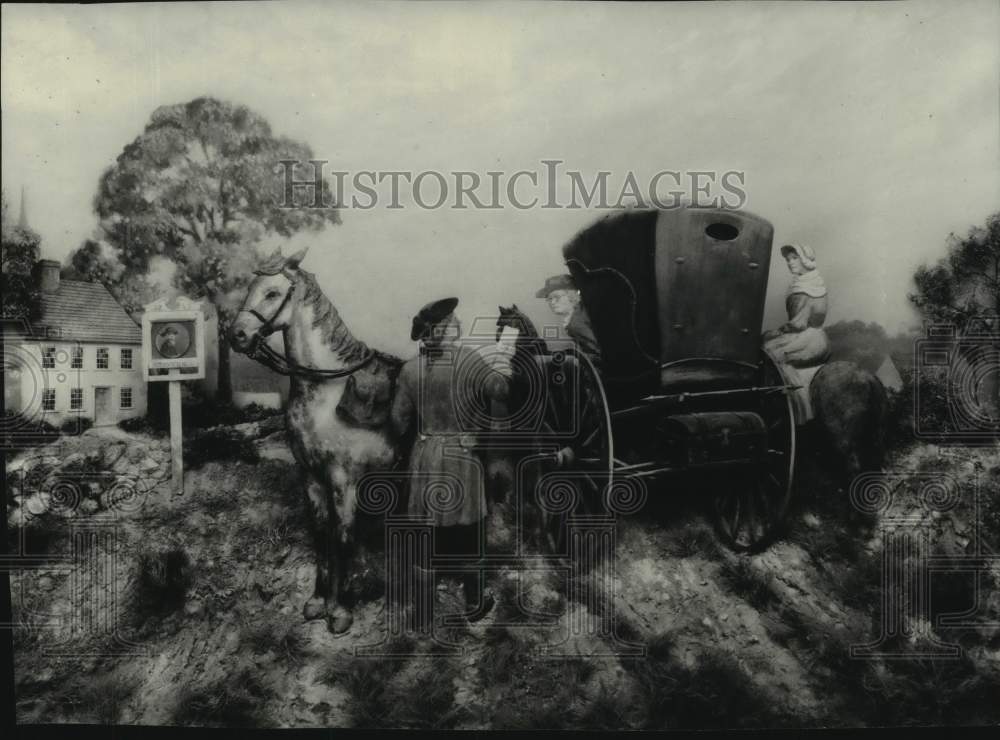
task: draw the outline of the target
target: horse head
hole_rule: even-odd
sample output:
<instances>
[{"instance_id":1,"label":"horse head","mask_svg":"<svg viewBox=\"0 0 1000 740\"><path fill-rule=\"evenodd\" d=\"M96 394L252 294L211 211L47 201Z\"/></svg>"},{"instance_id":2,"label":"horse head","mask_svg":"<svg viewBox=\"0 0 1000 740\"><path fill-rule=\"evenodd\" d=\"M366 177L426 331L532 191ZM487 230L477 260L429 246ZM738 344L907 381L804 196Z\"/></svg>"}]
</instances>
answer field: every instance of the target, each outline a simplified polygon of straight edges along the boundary
<instances>
[{"instance_id":1,"label":"horse head","mask_svg":"<svg viewBox=\"0 0 1000 740\"><path fill-rule=\"evenodd\" d=\"M496 332L495 336L497 343L513 348L511 352L516 358L537 356L545 353L545 344L532 321L514 304L510 307L498 306L499 312L496 324Z\"/></svg>"},{"instance_id":2,"label":"horse head","mask_svg":"<svg viewBox=\"0 0 1000 740\"><path fill-rule=\"evenodd\" d=\"M308 247L288 257L282 256L280 248L259 264L247 289L247 294L229 331L230 346L237 352L247 352L271 334L286 329L292 318L297 300L296 295L296 285L300 283L299 266L306 254Z\"/></svg>"}]
</instances>

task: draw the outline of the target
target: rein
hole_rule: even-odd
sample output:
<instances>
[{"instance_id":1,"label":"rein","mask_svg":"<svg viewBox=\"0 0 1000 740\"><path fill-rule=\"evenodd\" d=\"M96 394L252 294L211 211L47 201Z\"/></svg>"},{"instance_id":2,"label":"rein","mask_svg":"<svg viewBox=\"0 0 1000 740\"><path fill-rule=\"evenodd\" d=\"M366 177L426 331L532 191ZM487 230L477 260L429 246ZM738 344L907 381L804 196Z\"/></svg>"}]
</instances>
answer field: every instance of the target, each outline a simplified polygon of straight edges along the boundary
<instances>
[{"instance_id":1,"label":"rein","mask_svg":"<svg viewBox=\"0 0 1000 740\"><path fill-rule=\"evenodd\" d=\"M368 365L376 355L376 351L370 348L361 360L353 365L338 370L327 370L300 365L291 361L284 355L271 348L264 340L276 330L273 325L290 301L295 288L294 282L290 287L277 311L268 320L255 309L243 309L262 322L246 355L279 374L286 376L294 376L316 381L343 378L349 376Z\"/></svg>"},{"instance_id":2,"label":"rein","mask_svg":"<svg viewBox=\"0 0 1000 740\"><path fill-rule=\"evenodd\" d=\"M345 368L334 370L327 370L308 367L292 362L284 355L274 350L258 337L246 355L281 375L300 377L310 380L328 380L346 377L368 365L375 357L376 351L370 348L363 358L356 363Z\"/></svg>"}]
</instances>

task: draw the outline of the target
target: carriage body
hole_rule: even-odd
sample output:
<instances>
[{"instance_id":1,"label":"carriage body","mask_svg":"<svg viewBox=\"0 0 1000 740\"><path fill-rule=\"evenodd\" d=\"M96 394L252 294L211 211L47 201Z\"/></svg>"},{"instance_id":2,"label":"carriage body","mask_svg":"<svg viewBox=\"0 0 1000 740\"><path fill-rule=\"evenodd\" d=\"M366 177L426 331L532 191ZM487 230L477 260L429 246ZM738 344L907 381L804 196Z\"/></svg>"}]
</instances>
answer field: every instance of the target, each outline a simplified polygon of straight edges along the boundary
<instances>
[{"instance_id":1,"label":"carriage body","mask_svg":"<svg viewBox=\"0 0 1000 740\"><path fill-rule=\"evenodd\" d=\"M701 489L710 500L722 537L737 550L761 549L776 535L790 498L794 467L795 431L789 392L776 365L762 352L760 340L774 229L768 221L752 214L725 210L688 208L662 211L633 211L605 218L579 233L562 251L602 350L600 373L582 354L574 359L580 375L574 390L581 405L581 429L569 447L576 467L594 471L593 491L607 491L612 480L640 481L650 496L679 487L663 485L666 479L685 481L685 488Z\"/></svg>"}]
</instances>

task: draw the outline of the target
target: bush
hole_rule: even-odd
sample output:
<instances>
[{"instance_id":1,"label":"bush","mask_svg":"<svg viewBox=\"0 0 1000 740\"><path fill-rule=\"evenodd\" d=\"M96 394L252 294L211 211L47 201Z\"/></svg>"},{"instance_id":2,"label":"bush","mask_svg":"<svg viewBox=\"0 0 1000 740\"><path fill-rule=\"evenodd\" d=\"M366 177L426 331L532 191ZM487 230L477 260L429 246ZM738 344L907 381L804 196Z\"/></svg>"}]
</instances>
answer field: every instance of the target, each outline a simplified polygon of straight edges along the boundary
<instances>
[{"instance_id":1,"label":"bush","mask_svg":"<svg viewBox=\"0 0 1000 740\"><path fill-rule=\"evenodd\" d=\"M141 605L150 612L169 612L178 608L183 604L186 591L192 582L194 576L191 561L186 552L179 547L163 547L141 551L138 558L138 573L137 584L139 591Z\"/></svg>"},{"instance_id":2,"label":"bush","mask_svg":"<svg viewBox=\"0 0 1000 740\"><path fill-rule=\"evenodd\" d=\"M262 420L283 413L281 409L269 409L255 404L251 404L244 408L240 408L229 402L222 402L215 398L210 398L199 392L195 391L183 402L183 424L185 428L206 428L222 425L228 426Z\"/></svg>"},{"instance_id":3,"label":"bush","mask_svg":"<svg viewBox=\"0 0 1000 740\"><path fill-rule=\"evenodd\" d=\"M44 420L40 419L30 420L26 423L18 424L14 418L20 415L9 411L4 414L10 421L2 433L2 443L5 449L24 449L50 443L67 433L74 433L78 427L76 420L68 420L60 427L55 426ZM80 421L85 423L80 432L92 426L92 421L83 417Z\"/></svg>"},{"instance_id":4,"label":"bush","mask_svg":"<svg viewBox=\"0 0 1000 740\"><path fill-rule=\"evenodd\" d=\"M182 399L182 425L184 429L205 429L217 426L227 426L264 420L284 413L281 409L272 409L253 404L241 409L230 403L223 403L198 393L193 393L187 398ZM147 416L120 421L118 426L126 432L159 436L169 431L169 409L165 399L156 399L151 391Z\"/></svg>"},{"instance_id":5,"label":"bush","mask_svg":"<svg viewBox=\"0 0 1000 740\"><path fill-rule=\"evenodd\" d=\"M261 459L253 442L237 430L221 428L204 431L194 431L184 443L184 462L192 470L212 461L239 461L255 463Z\"/></svg>"},{"instance_id":6,"label":"bush","mask_svg":"<svg viewBox=\"0 0 1000 740\"><path fill-rule=\"evenodd\" d=\"M163 436L168 430L168 423L160 420L155 420L148 416L141 416L123 420L118 423L118 427L124 431L135 434L143 434L151 436Z\"/></svg>"},{"instance_id":7,"label":"bush","mask_svg":"<svg viewBox=\"0 0 1000 740\"><path fill-rule=\"evenodd\" d=\"M93 427L93 420L88 417L80 417L77 419L66 419L60 427L60 432L67 435L72 435L81 434Z\"/></svg>"}]
</instances>

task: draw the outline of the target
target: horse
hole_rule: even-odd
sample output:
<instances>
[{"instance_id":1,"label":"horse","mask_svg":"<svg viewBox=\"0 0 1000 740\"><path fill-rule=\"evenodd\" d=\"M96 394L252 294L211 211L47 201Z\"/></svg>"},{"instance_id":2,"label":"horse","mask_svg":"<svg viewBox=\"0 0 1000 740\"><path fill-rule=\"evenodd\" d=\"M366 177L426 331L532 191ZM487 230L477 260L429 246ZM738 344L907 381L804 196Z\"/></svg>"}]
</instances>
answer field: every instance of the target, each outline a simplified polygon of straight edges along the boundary
<instances>
[{"instance_id":1,"label":"horse","mask_svg":"<svg viewBox=\"0 0 1000 740\"><path fill-rule=\"evenodd\" d=\"M887 392L879 379L853 362L839 360L826 363L817 371L810 384L809 393L815 416L815 430L819 433L821 446L833 451L842 468L841 483L847 486L859 473L879 470L883 462L887 407Z\"/></svg>"},{"instance_id":2,"label":"horse","mask_svg":"<svg viewBox=\"0 0 1000 740\"><path fill-rule=\"evenodd\" d=\"M505 408L500 416L508 420L506 433L513 436L514 442L490 449L487 468L504 489L514 493L521 535L525 541L554 552L562 551L560 536L566 530L562 519L550 513L534 495L539 479L547 473L566 468L580 449L575 447L581 440L573 436L571 420L591 406L575 394L582 391L583 385L558 380L558 376L565 370L558 361L549 364L547 358L556 358L561 350L576 350L568 339L564 347L550 348L533 323L514 303L511 307L498 306L495 340L511 358L511 374Z\"/></svg>"},{"instance_id":3,"label":"horse","mask_svg":"<svg viewBox=\"0 0 1000 740\"><path fill-rule=\"evenodd\" d=\"M361 370L394 379L403 361L372 349L352 335L332 303L321 291L313 275L299 268L307 249L286 258L278 250L257 269L229 333L231 347L291 376L286 421L291 451L301 469L315 544L316 576L313 594L304 604L303 615L306 621L325 617L328 629L336 635L348 631L354 619L345 597L344 587L354 551L357 483L366 472L389 469L400 456L400 441L393 436L388 418L372 426L362 426L338 414L348 381ZM279 330L283 335L286 357L282 357L266 346L266 337Z\"/></svg>"}]
</instances>

